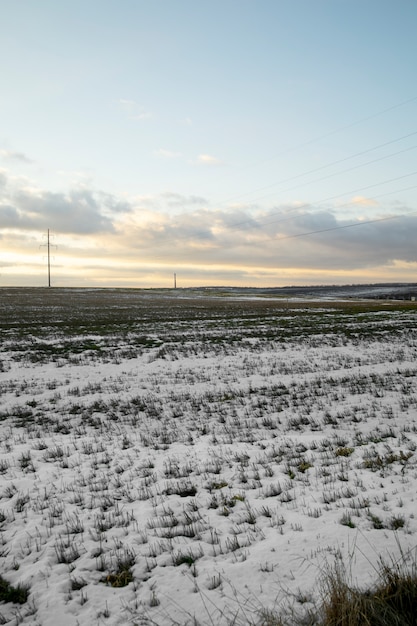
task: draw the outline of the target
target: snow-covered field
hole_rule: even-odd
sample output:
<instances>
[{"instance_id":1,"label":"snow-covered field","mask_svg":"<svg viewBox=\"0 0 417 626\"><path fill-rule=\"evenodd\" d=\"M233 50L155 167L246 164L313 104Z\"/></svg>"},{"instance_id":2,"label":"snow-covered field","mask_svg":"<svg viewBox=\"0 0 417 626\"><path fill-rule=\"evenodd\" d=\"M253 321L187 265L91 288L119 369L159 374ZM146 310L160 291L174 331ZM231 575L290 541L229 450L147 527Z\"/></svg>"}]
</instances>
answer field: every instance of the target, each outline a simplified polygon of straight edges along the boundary
<instances>
[{"instance_id":1,"label":"snow-covered field","mask_svg":"<svg viewBox=\"0 0 417 626\"><path fill-rule=\"evenodd\" d=\"M417 540L417 362L416 305L401 303L296 303L267 300L183 297L183 293L120 290L0 289L0 574L14 586L21 584L30 588L27 603L0 605L0 623L51 626L150 624L259 624L262 611L301 611L313 607L323 574L339 561L360 586L374 579L379 557L395 559L413 552Z\"/></svg>"}]
</instances>

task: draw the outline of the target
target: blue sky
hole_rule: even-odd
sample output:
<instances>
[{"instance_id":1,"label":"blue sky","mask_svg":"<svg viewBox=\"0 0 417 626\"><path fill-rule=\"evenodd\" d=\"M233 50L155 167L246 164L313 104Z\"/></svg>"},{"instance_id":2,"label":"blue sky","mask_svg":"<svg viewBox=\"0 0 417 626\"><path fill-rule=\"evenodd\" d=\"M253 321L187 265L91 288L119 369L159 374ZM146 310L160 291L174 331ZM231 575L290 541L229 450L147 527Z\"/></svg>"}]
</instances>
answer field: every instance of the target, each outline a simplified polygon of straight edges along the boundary
<instances>
[{"instance_id":1,"label":"blue sky","mask_svg":"<svg viewBox=\"0 0 417 626\"><path fill-rule=\"evenodd\" d=\"M417 229L417 131L416 44L417 8L416 0L258 0L170 0L3 1L0 46L2 86L0 92L0 285L45 285L45 235L48 228L53 236L53 284L65 286L171 286L174 271L180 286L215 284L270 285L400 281L415 281L417 263L415 240Z\"/></svg>"}]
</instances>

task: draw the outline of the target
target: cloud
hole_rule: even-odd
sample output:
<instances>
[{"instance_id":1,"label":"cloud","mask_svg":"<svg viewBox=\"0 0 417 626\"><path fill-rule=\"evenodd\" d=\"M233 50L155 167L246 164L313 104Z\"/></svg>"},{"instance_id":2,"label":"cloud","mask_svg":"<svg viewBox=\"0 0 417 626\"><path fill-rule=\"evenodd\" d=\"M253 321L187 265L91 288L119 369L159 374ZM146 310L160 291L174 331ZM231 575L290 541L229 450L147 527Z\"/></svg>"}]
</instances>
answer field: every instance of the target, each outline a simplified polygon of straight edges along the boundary
<instances>
[{"instance_id":1,"label":"cloud","mask_svg":"<svg viewBox=\"0 0 417 626\"><path fill-rule=\"evenodd\" d=\"M298 283L305 276L331 276L356 276L363 272L376 276L376 268L393 268L410 267L417 262L417 252L414 235L417 230L417 218L406 206L400 209L402 216L392 219L393 215L372 212L372 218L342 217L332 208L286 205L265 208L243 204L225 208L213 208L202 195L182 194L173 191L131 199L88 188L69 189L66 193L28 187L24 180L9 178L2 172L5 185L0 186L0 225L3 250L21 247L26 255L29 248L38 250L40 237L48 228L56 234L56 242L75 266L83 268L87 258L106 275L105 269L111 267L115 274L141 272L144 267L158 267L158 273L177 266L190 276L227 276L251 283L251 277L262 282L264 276L297 276Z\"/></svg>"},{"instance_id":2,"label":"cloud","mask_svg":"<svg viewBox=\"0 0 417 626\"><path fill-rule=\"evenodd\" d=\"M95 196L97 200L106 211L112 214L128 213L132 211L132 206L130 202L124 199L120 199L113 195L102 191L92 192L87 190L87 194L91 194Z\"/></svg>"},{"instance_id":3,"label":"cloud","mask_svg":"<svg viewBox=\"0 0 417 626\"><path fill-rule=\"evenodd\" d=\"M4 229L11 228L15 227L19 222L19 215L17 210L13 207L9 205L0 205L0 228Z\"/></svg>"},{"instance_id":4,"label":"cloud","mask_svg":"<svg viewBox=\"0 0 417 626\"><path fill-rule=\"evenodd\" d=\"M136 120L142 120L149 119L153 117L153 115L152 113L145 110L146 109L140 108L137 113L131 116L131 119Z\"/></svg>"},{"instance_id":5,"label":"cloud","mask_svg":"<svg viewBox=\"0 0 417 626\"><path fill-rule=\"evenodd\" d=\"M378 202L375 200L371 198L367 198L363 196L356 196L351 199L351 204L352 204L365 207L370 206L378 206Z\"/></svg>"},{"instance_id":6,"label":"cloud","mask_svg":"<svg viewBox=\"0 0 417 626\"><path fill-rule=\"evenodd\" d=\"M173 159L181 157L181 153L179 152L175 152L163 149L159 149L154 151L154 154L159 157L167 159Z\"/></svg>"},{"instance_id":7,"label":"cloud","mask_svg":"<svg viewBox=\"0 0 417 626\"><path fill-rule=\"evenodd\" d=\"M92 170L87 169L83 170L58 170L56 173L70 184L79 187L87 187L92 185L93 181L93 174Z\"/></svg>"},{"instance_id":8,"label":"cloud","mask_svg":"<svg viewBox=\"0 0 417 626\"><path fill-rule=\"evenodd\" d=\"M34 163L34 161L28 157L28 156L21 152L13 151L2 149L0 151L0 157L6 160L11 161L19 161L23 163L30 164Z\"/></svg>"},{"instance_id":9,"label":"cloud","mask_svg":"<svg viewBox=\"0 0 417 626\"><path fill-rule=\"evenodd\" d=\"M166 201L169 206L176 206L174 207L182 206L205 205L209 203L205 198L198 196L190 195L192 196L187 196L176 193L170 192L165 192L160 196Z\"/></svg>"},{"instance_id":10,"label":"cloud","mask_svg":"<svg viewBox=\"0 0 417 626\"><path fill-rule=\"evenodd\" d=\"M135 256L140 249L141 258L147 262L162 261L171 264L181 263L190 265L229 266L264 269L271 272L275 268L296 268L307 271L354 271L379 266L387 266L399 260L410 263L417 263L417 252L415 248L414 237L417 227L417 216L410 215L395 219L384 220L367 223L356 218L351 220L337 218L331 211L299 212L287 215L283 206L281 219L277 219L277 210L252 214L241 211L213 210L206 208L197 208L191 213L172 216L161 212L147 213L147 219L143 220L139 214L131 213L132 219L121 234L124 239L126 252Z\"/></svg>"},{"instance_id":11,"label":"cloud","mask_svg":"<svg viewBox=\"0 0 417 626\"><path fill-rule=\"evenodd\" d=\"M49 228L61 233L88 234L110 232L114 232L114 222L117 217L132 210L130 203L107 193L88 189L73 189L64 194L40 189L32 188L6 178L6 183L0 190L0 227L17 229L29 231L42 231Z\"/></svg>"},{"instance_id":12,"label":"cloud","mask_svg":"<svg viewBox=\"0 0 417 626\"><path fill-rule=\"evenodd\" d=\"M135 101L128 99L119 99L118 101L121 107L129 111L133 109L136 105Z\"/></svg>"},{"instance_id":13,"label":"cloud","mask_svg":"<svg viewBox=\"0 0 417 626\"><path fill-rule=\"evenodd\" d=\"M42 191L37 194L29 193L22 189L15 197L17 206L26 224L38 229L49 227L57 231L68 233L88 234L106 231L110 232L114 229L111 220L103 214L97 199L92 192L85 190L71 190L67 194Z\"/></svg>"},{"instance_id":14,"label":"cloud","mask_svg":"<svg viewBox=\"0 0 417 626\"><path fill-rule=\"evenodd\" d=\"M299 267L308 266L319 268L351 270L392 263L398 259L417 263L417 255L413 241L417 226L417 215L382 216L368 220L359 218L339 219L333 214L327 211L317 211L313 213L305 213L294 215L283 224L271 222L268 226L271 234L276 233L277 244L287 251L292 247L297 253Z\"/></svg>"},{"instance_id":15,"label":"cloud","mask_svg":"<svg viewBox=\"0 0 417 626\"><path fill-rule=\"evenodd\" d=\"M212 166L216 166L223 165L223 162L217 158L213 156L206 154L202 154L198 156L197 161L198 164L203 165Z\"/></svg>"},{"instance_id":16,"label":"cloud","mask_svg":"<svg viewBox=\"0 0 417 626\"><path fill-rule=\"evenodd\" d=\"M122 110L127 113L129 118L133 120L142 120L152 118L153 114L145 109L142 105L140 105L133 100L127 99L119 99L118 103Z\"/></svg>"}]
</instances>

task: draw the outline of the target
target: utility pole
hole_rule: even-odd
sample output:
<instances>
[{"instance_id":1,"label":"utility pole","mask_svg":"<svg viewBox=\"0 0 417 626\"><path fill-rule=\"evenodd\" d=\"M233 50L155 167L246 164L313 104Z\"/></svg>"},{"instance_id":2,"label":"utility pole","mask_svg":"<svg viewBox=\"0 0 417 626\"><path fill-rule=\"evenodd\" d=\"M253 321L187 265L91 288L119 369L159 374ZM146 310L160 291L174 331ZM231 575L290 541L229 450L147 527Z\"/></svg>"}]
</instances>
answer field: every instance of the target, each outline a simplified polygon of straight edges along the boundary
<instances>
[{"instance_id":1,"label":"utility pole","mask_svg":"<svg viewBox=\"0 0 417 626\"><path fill-rule=\"evenodd\" d=\"M48 228L47 235L47 247L48 267L48 287L51 287L50 272L50 232Z\"/></svg>"},{"instance_id":2,"label":"utility pole","mask_svg":"<svg viewBox=\"0 0 417 626\"><path fill-rule=\"evenodd\" d=\"M50 239L50 231L48 228L47 233L47 244L43 244L39 247L43 247L46 246L47 248L47 257L48 277L48 287L51 287L51 273L50 252L50 246L51 248Z\"/></svg>"},{"instance_id":3,"label":"utility pole","mask_svg":"<svg viewBox=\"0 0 417 626\"><path fill-rule=\"evenodd\" d=\"M175 290L177 285L176 284L176 273L174 273L174 288Z\"/></svg>"}]
</instances>

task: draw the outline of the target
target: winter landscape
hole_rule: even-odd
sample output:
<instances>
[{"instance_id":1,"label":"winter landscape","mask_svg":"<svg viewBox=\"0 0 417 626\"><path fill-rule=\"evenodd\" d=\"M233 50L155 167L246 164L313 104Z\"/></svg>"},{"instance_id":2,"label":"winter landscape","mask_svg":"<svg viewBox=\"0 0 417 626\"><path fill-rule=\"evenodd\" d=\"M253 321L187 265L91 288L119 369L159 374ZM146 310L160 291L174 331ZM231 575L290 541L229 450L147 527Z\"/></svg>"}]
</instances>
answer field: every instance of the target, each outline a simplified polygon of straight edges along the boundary
<instances>
[{"instance_id":1,"label":"winter landscape","mask_svg":"<svg viewBox=\"0 0 417 626\"><path fill-rule=\"evenodd\" d=\"M339 567L354 585L367 587L376 578L381 558L390 563L415 562L417 477L416 305L413 301L295 297L216 290L163 290L2 288L0 295L0 571L3 588L11 592L0 607L0 623L51 626L150 624L275 624L318 612L325 575Z\"/></svg>"}]
</instances>

